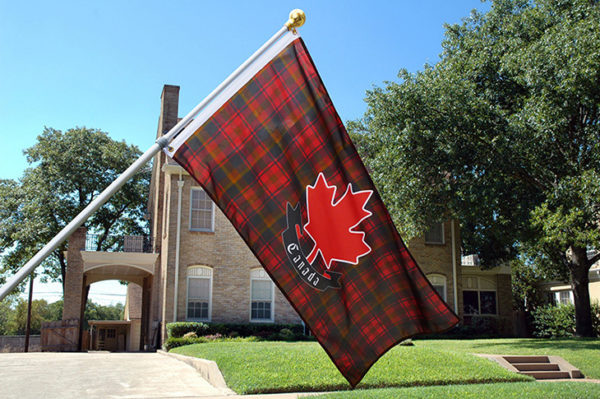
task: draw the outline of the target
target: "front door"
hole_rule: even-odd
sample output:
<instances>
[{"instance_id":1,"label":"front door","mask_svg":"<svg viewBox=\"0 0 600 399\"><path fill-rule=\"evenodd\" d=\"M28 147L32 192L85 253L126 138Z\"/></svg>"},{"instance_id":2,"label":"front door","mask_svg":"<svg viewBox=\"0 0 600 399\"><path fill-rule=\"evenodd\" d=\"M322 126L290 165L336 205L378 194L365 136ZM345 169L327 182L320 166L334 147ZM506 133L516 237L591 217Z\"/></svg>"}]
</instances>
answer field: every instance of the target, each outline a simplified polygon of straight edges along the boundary
<instances>
[{"instance_id":1,"label":"front door","mask_svg":"<svg viewBox=\"0 0 600 399\"><path fill-rule=\"evenodd\" d=\"M115 328L107 328L103 329L105 332L104 337L105 335L104 344L104 348L102 349L109 351L117 351L118 349L118 344L116 330Z\"/></svg>"}]
</instances>

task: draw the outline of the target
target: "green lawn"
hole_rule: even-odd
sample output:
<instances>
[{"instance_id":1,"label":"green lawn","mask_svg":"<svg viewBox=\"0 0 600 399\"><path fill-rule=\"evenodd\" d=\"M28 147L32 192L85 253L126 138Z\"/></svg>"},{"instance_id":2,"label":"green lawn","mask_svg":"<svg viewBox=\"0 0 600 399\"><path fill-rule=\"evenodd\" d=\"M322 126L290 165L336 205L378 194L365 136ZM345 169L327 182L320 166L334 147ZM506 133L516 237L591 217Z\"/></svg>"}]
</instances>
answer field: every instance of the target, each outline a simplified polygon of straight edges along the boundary
<instances>
[{"instance_id":1,"label":"green lawn","mask_svg":"<svg viewBox=\"0 0 600 399\"><path fill-rule=\"evenodd\" d=\"M441 386L360 390L340 392L318 396L318 398L331 399L394 399L401 398L405 399L428 398L461 399L478 398L493 399L595 399L600 398L600 385L592 383L576 382L539 382L535 383L506 383Z\"/></svg>"},{"instance_id":2,"label":"green lawn","mask_svg":"<svg viewBox=\"0 0 600 399\"><path fill-rule=\"evenodd\" d=\"M531 379L506 371L489 360L476 357L470 353L507 354L537 354L561 356L578 368L589 378L600 379L600 339L484 339L480 340L415 340L415 346L396 346L376 363L357 387L356 394L367 395L375 394L379 397L398 397L400 392L407 397L447 396L466 397L487 397L486 390L498 387L499 392L507 391L505 397L550 397L545 392L552 389L542 385L525 383L526 391L529 396L524 396L523 385L503 384L462 386L456 384L472 384L496 382L531 381ZM172 352L217 361L229 387L239 393L266 393L273 392L346 390L350 388L321 347L316 342L214 342L174 348ZM570 383L559 383L555 390L570 393L566 397L600 397L600 385L586 385L570 389ZM407 387L421 386L424 388L406 389L363 390L369 388ZM440 387L426 387L432 385L445 385ZM588 396L590 389L595 395Z\"/></svg>"},{"instance_id":3,"label":"green lawn","mask_svg":"<svg viewBox=\"0 0 600 399\"><path fill-rule=\"evenodd\" d=\"M421 340L415 341L416 346L430 348L436 350L451 350L456 352L465 353L510 354L535 355L551 355L560 356L576 367L580 369L587 378L600 379L600 339L484 339L480 340Z\"/></svg>"},{"instance_id":4,"label":"green lawn","mask_svg":"<svg viewBox=\"0 0 600 399\"><path fill-rule=\"evenodd\" d=\"M282 342L216 342L191 345L175 348L171 352L213 360L218 364L229 387L240 394L259 393L345 390L351 388L332 363L322 348L315 342L286 343ZM419 343L414 346L398 346L392 349L374 365L357 388L400 387L518 381L531 381L532 379L507 371L491 361L460 351L454 351L452 342L445 347L435 348Z\"/></svg>"}]
</instances>

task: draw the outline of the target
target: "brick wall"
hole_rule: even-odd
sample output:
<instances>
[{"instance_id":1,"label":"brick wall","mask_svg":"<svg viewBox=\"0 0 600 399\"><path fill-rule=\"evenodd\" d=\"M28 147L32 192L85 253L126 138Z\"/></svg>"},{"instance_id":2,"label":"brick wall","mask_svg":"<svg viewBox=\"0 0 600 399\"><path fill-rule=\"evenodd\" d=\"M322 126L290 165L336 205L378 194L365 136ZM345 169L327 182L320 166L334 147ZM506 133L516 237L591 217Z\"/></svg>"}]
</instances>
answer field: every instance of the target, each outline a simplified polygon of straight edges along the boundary
<instances>
[{"instance_id":1,"label":"brick wall","mask_svg":"<svg viewBox=\"0 0 600 399\"><path fill-rule=\"evenodd\" d=\"M69 237L67 255L67 270L65 278L64 297L63 313L62 318L64 320L80 319L82 314L83 298L84 281L83 270L83 259L81 255L81 250L85 245L87 228L80 227Z\"/></svg>"},{"instance_id":2,"label":"brick wall","mask_svg":"<svg viewBox=\"0 0 600 399\"><path fill-rule=\"evenodd\" d=\"M462 314L462 305L460 263L460 237L458 223L455 221L448 221L444 223L444 244L426 244L424 236L418 237L409 241L407 245L410 252L425 275L436 274L446 277L446 296L447 302L451 309L455 310L454 301L453 283L454 285L452 255L452 230L451 223L455 223L454 230L455 258L457 273L457 290L458 296L457 307L459 315Z\"/></svg>"},{"instance_id":3,"label":"brick wall","mask_svg":"<svg viewBox=\"0 0 600 399\"><path fill-rule=\"evenodd\" d=\"M221 211L215 207L215 215L214 232L190 231L190 201L192 187L199 187L190 176L183 176L180 248L178 291L177 320L186 320L187 290L187 271L190 266L202 265L212 267L212 322L249 322L250 312L250 271L255 268L261 268L260 264ZM168 228L169 253L165 257L169 272L166 287L166 320L172 321L173 294L175 271L175 243L177 219L178 191L177 182L180 178L176 173L165 180L171 185L166 191L171 193L167 200L169 205ZM283 295L275 288L275 323L300 323L300 319Z\"/></svg>"},{"instance_id":4,"label":"brick wall","mask_svg":"<svg viewBox=\"0 0 600 399\"><path fill-rule=\"evenodd\" d=\"M161 336L164 341L166 324L175 320L186 320L187 292L187 271L190 266L202 265L211 267L213 272L212 283L212 322L249 322L250 314L250 270L261 266L225 216L215 207L215 232L205 232L189 231L191 188L198 185L180 168L171 166L162 152L154 158L150 195L149 209L152 220L152 232L160 254L157 260L155 277L153 281L152 296L153 320L161 319ZM161 112L159 120L158 136L170 129L177 121L179 87L165 85L161 97ZM275 287L274 310L274 323L300 323L301 320L282 294ZM181 208L181 219L179 265L177 296L177 316L173 315L176 272L177 221L179 192L178 181L183 180Z\"/></svg>"}]
</instances>

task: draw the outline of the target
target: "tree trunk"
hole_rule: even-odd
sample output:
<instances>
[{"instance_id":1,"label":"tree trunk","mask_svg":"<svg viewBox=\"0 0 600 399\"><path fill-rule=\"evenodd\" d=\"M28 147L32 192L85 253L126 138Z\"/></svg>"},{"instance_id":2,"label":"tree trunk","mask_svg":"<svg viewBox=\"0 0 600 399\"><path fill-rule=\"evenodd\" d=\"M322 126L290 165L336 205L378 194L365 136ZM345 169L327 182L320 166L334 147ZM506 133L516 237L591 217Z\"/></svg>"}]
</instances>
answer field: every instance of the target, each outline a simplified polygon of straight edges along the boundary
<instances>
[{"instance_id":1,"label":"tree trunk","mask_svg":"<svg viewBox=\"0 0 600 399\"><path fill-rule=\"evenodd\" d=\"M589 270L591 265L587 257L587 252L585 248L576 247L572 247L572 259L570 268L575 308L576 336L581 337L595 337L595 332L592 326L591 309L589 289Z\"/></svg>"}]
</instances>

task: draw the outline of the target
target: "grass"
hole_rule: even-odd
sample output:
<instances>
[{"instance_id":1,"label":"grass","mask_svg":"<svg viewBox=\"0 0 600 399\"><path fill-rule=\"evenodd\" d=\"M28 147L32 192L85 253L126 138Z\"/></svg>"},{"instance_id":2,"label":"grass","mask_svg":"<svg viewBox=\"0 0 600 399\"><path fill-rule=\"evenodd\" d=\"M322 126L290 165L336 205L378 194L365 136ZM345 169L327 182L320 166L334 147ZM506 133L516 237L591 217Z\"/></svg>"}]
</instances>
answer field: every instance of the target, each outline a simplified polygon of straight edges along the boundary
<instances>
[{"instance_id":1,"label":"grass","mask_svg":"<svg viewBox=\"0 0 600 399\"><path fill-rule=\"evenodd\" d=\"M527 378L504 370L489 360L476 357L470 353L507 354L540 354L561 356L578 368L589 378L600 379L600 339L483 339L479 340L416 340L413 347L398 346L392 349L374 365L354 392L368 398L372 393L378 397L398 397L400 392L403 397L434 397L440 396L457 397L491 397L486 393L489 389L507 393L503 397L551 397L546 390L569 393L565 397L600 397L600 386L577 383L574 388L570 388L572 383L465 385L498 382L531 381ZM348 390L349 386L318 344L314 342L297 342L293 343L275 342L214 342L181 347L171 350L176 353L209 359L217 362L229 387L239 393L255 393ZM419 386L423 388L379 389L374 388L407 387ZM439 387L427 387L432 385L444 385Z\"/></svg>"},{"instance_id":2,"label":"grass","mask_svg":"<svg viewBox=\"0 0 600 399\"><path fill-rule=\"evenodd\" d=\"M492 339L470 340L425 340L415 341L416 346L429 348L433 350L451 350L456 352L465 353L508 354L535 355L549 355L560 356L576 367L580 369L587 378L600 379L600 339L572 339Z\"/></svg>"},{"instance_id":3,"label":"grass","mask_svg":"<svg viewBox=\"0 0 600 399\"><path fill-rule=\"evenodd\" d=\"M463 399L473 398L500 399L518 398L529 399L595 399L600 397L600 385L592 383L576 382L539 382L537 383L506 383L442 386L359 390L327 394L319 397L326 399L391 399L401 398L405 399L428 398Z\"/></svg>"},{"instance_id":4,"label":"grass","mask_svg":"<svg viewBox=\"0 0 600 399\"><path fill-rule=\"evenodd\" d=\"M191 345L175 348L170 352L213 360L218 364L229 387L240 394L283 392L328 391L350 389L349 385L336 368L322 348L316 342L256 342L250 343L228 342L216 342ZM377 388L500 382L523 381L531 381L531 378L509 372L489 360L477 357L463 351L454 351L452 343L446 340L447 344L434 349L423 341L413 346L398 346L392 349L375 364L357 387L358 389Z\"/></svg>"}]
</instances>

